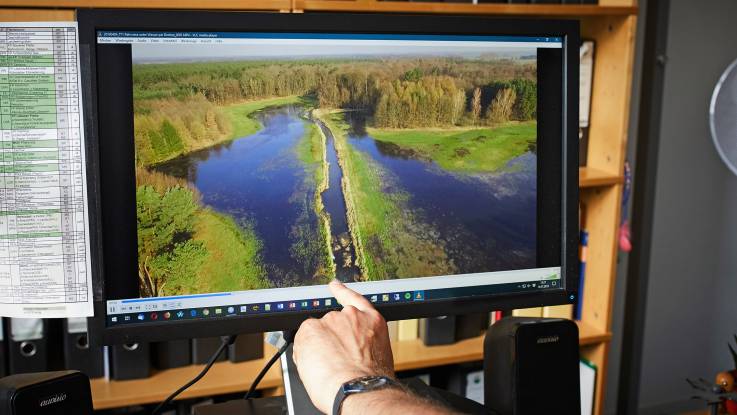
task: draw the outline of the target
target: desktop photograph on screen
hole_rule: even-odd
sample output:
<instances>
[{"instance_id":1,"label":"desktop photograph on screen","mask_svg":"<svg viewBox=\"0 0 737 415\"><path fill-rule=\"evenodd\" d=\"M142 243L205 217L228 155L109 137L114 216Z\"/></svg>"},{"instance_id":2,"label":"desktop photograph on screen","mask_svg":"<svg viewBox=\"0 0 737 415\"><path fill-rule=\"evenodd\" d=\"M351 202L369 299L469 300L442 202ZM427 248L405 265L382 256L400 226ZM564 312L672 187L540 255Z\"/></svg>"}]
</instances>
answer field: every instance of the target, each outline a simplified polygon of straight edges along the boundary
<instances>
[{"instance_id":1,"label":"desktop photograph on screen","mask_svg":"<svg viewBox=\"0 0 737 415\"><path fill-rule=\"evenodd\" d=\"M465 274L536 268L537 46L525 38L460 40L439 36L282 36L242 33L208 43L184 43L164 37L131 42L135 148L139 295L149 297L324 284L335 278L348 282Z\"/></svg>"}]
</instances>

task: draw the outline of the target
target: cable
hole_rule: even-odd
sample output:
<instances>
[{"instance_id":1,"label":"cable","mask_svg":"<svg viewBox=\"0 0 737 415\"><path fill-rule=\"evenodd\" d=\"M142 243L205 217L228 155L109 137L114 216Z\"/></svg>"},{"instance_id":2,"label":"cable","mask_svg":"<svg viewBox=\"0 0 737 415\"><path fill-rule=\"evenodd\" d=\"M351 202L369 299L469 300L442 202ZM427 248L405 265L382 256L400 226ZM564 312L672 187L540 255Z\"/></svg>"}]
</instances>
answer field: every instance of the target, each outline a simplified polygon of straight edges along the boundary
<instances>
[{"instance_id":1,"label":"cable","mask_svg":"<svg viewBox=\"0 0 737 415\"><path fill-rule=\"evenodd\" d=\"M166 406L172 401L181 393L200 380L206 374L226 348L230 345L234 343L237 336L235 334L230 336L222 336L221 338L222 342L218 349L211 357L206 365L198 375L170 395L152 411L152 415L157 415Z\"/></svg>"},{"instance_id":2,"label":"cable","mask_svg":"<svg viewBox=\"0 0 737 415\"><path fill-rule=\"evenodd\" d=\"M257 386L268 371L273 365L281 356L286 350L289 346L289 343L285 343L272 357L266 364L259 373L254 380L252 384L244 398L247 400L253 397Z\"/></svg>"},{"instance_id":3,"label":"cable","mask_svg":"<svg viewBox=\"0 0 737 415\"><path fill-rule=\"evenodd\" d=\"M282 336L285 342L266 364L259 373L254 380L252 384L244 398L247 400L253 397L257 386L268 371L287 349L294 339L296 331L292 330L282 331Z\"/></svg>"}]
</instances>

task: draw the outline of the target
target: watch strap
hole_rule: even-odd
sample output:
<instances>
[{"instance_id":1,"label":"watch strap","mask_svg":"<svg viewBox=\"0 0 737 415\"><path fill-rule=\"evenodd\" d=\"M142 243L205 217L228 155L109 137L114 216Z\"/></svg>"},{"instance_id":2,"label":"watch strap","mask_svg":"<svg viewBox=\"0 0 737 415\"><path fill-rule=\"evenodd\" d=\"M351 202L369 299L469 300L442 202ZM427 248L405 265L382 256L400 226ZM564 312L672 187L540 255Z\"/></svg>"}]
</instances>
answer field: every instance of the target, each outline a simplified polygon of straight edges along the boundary
<instances>
[{"instance_id":1,"label":"watch strap","mask_svg":"<svg viewBox=\"0 0 737 415\"><path fill-rule=\"evenodd\" d=\"M359 390L348 390L347 385L366 378L367 377L360 377L344 383L339 389L335 397L332 409L332 415L340 415L343 402L350 395L373 391L384 389L388 387L399 386L398 382L386 376L371 376L371 378L381 379L384 380L384 384L369 389Z\"/></svg>"}]
</instances>

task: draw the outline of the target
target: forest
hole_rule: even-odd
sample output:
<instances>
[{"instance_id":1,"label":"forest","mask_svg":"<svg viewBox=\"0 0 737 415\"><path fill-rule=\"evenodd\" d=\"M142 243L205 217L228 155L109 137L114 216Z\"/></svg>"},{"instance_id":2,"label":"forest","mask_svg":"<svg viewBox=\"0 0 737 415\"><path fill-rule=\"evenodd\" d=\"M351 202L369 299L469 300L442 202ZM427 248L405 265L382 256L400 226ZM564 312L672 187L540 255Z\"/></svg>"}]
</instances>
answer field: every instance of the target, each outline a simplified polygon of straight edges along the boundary
<instances>
[{"instance_id":1,"label":"forest","mask_svg":"<svg viewBox=\"0 0 737 415\"><path fill-rule=\"evenodd\" d=\"M304 60L221 62L204 62L184 64L137 64L133 70L136 165L146 166L174 158L185 153L238 137L233 118L226 110L235 104L272 97L310 96L320 108L361 109L373 115L372 126L379 128L403 128L493 125L513 120L526 121L536 119L537 92L535 60L522 59L464 60L460 62L452 58L397 58L384 60Z\"/></svg>"}]
</instances>

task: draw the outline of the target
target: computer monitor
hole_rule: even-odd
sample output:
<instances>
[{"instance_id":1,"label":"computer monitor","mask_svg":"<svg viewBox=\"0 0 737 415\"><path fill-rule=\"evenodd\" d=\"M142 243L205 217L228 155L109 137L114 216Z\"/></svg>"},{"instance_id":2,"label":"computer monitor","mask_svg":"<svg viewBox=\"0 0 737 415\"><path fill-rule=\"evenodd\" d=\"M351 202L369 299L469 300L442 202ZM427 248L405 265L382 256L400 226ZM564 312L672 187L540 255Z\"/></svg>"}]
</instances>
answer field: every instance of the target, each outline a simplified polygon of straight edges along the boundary
<instances>
[{"instance_id":1,"label":"computer monitor","mask_svg":"<svg viewBox=\"0 0 737 415\"><path fill-rule=\"evenodd\" d=\"M86 72L91 201L96 314L91 338L106 344L219 335L296 328L302 320L338 308L325 284L336 277L367 297L389 320L567 303L577 299L577 145L578 26L577 22L417 15L300 14L82 10L78 12L83 63Z\"/></svg>"}]
</instances>

